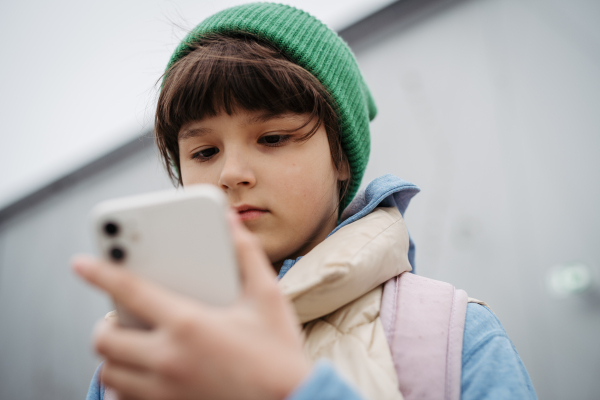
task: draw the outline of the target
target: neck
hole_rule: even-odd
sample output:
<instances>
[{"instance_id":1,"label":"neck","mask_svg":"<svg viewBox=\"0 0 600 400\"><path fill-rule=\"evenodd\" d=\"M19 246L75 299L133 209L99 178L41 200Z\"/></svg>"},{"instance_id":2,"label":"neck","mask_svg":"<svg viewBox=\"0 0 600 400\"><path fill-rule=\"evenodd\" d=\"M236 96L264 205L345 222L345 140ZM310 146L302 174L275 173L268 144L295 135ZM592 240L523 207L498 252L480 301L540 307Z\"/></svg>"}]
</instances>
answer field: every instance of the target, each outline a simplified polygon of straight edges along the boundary
<instances>
[{"instance_id":1,"label":"neck","mask_svg":"<svg viewBox=\"0 0 600 400\"><path fill-rule=\"evenodd\" d=\"M303 244L298 250L287 256L283 259L273 263L273 267L278 274L284 262L287 259L295 259L308 253L315 247L326 239L330 232L334 230L337 225L337 215L338 213L336 208L330 217L319 231L312 237Z\"/></svg>"}]
</instances>

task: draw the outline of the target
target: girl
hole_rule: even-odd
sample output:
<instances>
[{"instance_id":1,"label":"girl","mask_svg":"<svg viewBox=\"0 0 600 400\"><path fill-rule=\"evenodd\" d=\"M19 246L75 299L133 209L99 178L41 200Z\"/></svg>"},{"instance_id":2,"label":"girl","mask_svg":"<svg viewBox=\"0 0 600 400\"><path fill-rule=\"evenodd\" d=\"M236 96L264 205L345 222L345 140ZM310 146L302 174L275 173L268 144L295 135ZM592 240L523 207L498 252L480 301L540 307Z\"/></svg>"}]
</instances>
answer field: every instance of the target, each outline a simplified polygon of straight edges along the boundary
<instances>
[{"instance_id":1,"label":"girl","mask_svg":"<svg viewBox=\"0 0 600 400\"><path fill-rule=\"evenodd\" d=\"M225 191L231 205L230 221L245 293L236 305L226 309L216 309L180 296L90 257L78 257L72 262L77 273L152 324L152 331L140 331L120 328L111 317L96 330L95 347L106 360L92 381L88 398L179 399L213 398L236 399L400 399L413 396L409 386L402 394L393 358L380 317L383 283L413 268L414 249L401 215L418 188L390 175L375 180L354 201L369 155L369 122L376 114L375 105L348 46L330 29L306 13L289 6L259 2L225 10L205 20L188 35L174 53L164 76L154 124L158 146L170 176L177 184L212 183ZM473 302L467 307L463 341L460 391L462 398L535 398L527 372L497 319L483 306Z\"/></svg>"}]
</instances>

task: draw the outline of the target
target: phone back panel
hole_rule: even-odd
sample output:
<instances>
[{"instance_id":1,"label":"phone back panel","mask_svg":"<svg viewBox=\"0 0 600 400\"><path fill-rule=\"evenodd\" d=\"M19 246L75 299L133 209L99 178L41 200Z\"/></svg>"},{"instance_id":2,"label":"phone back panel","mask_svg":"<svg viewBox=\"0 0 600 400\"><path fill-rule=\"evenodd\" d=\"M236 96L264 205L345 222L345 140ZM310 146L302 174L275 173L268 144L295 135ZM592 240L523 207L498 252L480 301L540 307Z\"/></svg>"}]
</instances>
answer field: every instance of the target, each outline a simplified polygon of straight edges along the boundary
<instances>
[{"instance_id":1,"label":"phone back panel","mask_svg":"<svg viewBox=\"0 0 600 400\"><path fill-rule=\"evenodd\" d=\"M181 192L167 191L108 201L97 206L93 213L100 251L104 259L111 261L111 251L116 248L123 251L123 259L115 264L170 289L212 305L223 306L231 304L238 298L240 291L239 277L234 250L225 218L226 199L219 189L208 185L198 185ZM106 223L116 224L118 231L115 235L106 234ZM133 324L123 320L120 315L121 322L128 326Z\"/></svg>"}]
</instances>

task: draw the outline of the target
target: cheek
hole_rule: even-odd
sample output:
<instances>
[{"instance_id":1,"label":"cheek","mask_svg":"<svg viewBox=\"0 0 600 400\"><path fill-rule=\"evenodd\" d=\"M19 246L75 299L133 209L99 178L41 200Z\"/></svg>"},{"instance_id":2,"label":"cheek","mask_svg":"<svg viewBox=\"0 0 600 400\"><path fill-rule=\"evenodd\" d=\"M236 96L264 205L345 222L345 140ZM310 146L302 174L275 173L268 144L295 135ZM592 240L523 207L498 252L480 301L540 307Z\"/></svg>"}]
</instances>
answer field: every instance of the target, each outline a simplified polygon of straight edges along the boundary
<instances>
[{"instance_id":1,"label":"cheek","mask_svg":"<svg viewBox=\"0 0 600 400\"><path fill-rule=\"evenodd\" d=\"M191 160L180 160L180 172L182 180L184 186L202 183L208 183L217 185L219 176L218 172L214 166L204 166L200 168L197 161Z\"/></svg>"},{"instance_id":2,"label":"cheek","mask_svg":"<svg viewBox=\"0 0 600 400\"><path fill-rule=\"evenodd\" d=\"M327 143L325 151L317 146L312 146L299 153L287 156L276 168L271 168L272 182L282 189L278 194L280 201L297 214L312 214L323 208L329 210L331 205L337 200L337 178Z\"/></svg>"}]
</instances>

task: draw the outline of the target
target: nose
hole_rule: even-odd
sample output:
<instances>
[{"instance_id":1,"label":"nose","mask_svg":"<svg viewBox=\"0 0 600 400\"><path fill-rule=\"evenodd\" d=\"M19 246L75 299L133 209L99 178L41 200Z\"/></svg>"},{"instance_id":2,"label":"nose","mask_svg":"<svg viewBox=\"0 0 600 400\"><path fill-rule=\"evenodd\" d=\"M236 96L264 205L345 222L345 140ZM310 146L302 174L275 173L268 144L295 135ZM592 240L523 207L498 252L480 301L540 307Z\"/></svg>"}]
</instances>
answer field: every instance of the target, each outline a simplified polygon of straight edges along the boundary
<instances>
[{"instance_id":1,"label":"nose","mask_svg":"<svg viewBox=\"0 0 600 400\"><path fill-rule=\"evenodd\" d=\"M253 187L256 183L256 177L247 159L243 157L243 155L238 152L230 152L230 154L226 154L224 158L224 163L219 178L218 185L224 190L234 190L243 187Z\"/></svg>"}]
</instances>

